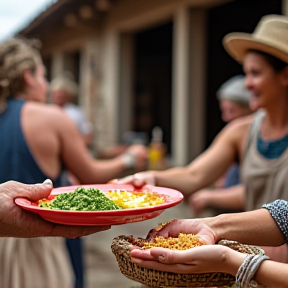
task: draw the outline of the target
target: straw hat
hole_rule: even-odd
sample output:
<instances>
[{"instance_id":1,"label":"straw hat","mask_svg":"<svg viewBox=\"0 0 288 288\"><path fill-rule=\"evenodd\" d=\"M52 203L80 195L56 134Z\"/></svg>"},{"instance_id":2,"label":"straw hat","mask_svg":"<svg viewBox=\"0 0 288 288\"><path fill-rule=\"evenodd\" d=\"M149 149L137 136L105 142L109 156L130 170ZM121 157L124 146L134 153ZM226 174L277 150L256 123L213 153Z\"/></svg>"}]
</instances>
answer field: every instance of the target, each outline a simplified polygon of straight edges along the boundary
<instances>
[{"instance_id":1,"label":"straw hat","mask_svg":"<svg viewBox=\"0 0 288 288\"><path fill-rule=\"evenodd\" d=\"M219 101L220 100L227 100L235 102L241 104L239 105L249 106L250 101L251 97L251 93L245 86L245 76L241 75L238 75L231 78L221 85L216 94Z\"/></svg>"},{"instance_id":2,"label":"straw hat","mask_svg":"<svg viewBox=\"0 0 288 288\"><path fill-rule=\"evenodd\" d=\"M288 17L280 15L268 15L262 17L256 28L252 34L246 33L230 33L224 37L223 44L228 53L234 58L242 63L245 53L250 49L258 50L272 55L288 63Z\"/></svg>"}]
</instances>

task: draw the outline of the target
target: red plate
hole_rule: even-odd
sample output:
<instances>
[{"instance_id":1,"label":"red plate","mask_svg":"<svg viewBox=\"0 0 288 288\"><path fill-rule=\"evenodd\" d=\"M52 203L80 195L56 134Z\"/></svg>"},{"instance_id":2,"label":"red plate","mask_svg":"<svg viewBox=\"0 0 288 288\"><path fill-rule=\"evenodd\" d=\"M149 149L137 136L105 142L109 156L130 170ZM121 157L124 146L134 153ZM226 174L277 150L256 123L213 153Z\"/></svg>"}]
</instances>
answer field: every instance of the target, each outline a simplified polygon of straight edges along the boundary
<instances>
[{"instance_id":1,"label":"red plate","mask_svg":"<svg viewBox=\"0 0 288 288\"><path fill-rule=\"evenodd\" d=\"M149 192L154 192L165 197L165 202L159 205L154 206L129 209L106 211L76 211L54 210L38 207L36 203L31 202L24 198L19 198L15 199L15 203L24 209L40 215L42 218L51 222L69 225L80 225L84 226L101 225L114 225L142 221L157 217L166 209L176 205L183 200L183 196L179 191L172 189L162 187L150 186L146 186L141 190L149 190ZM51 195L56 195L73 191L78 187L82 187L89 188L87 187L97 188L104 192L115 189L124 189L128 191L135 191L134 187L130 185L108 184L95 184L91 185L72 186L56 188L52 190Z\"/></svg>"}]
</instances>

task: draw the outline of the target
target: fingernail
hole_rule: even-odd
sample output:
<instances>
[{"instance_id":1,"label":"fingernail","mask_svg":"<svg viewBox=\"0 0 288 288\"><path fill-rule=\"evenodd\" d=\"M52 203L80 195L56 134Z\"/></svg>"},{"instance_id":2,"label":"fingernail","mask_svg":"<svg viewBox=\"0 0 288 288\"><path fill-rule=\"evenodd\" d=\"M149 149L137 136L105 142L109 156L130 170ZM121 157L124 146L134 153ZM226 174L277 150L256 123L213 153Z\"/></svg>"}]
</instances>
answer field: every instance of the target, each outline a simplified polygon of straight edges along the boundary
<instances>
[{"instance_id":1,"label":"fingernail","mask_svg":"<svg viewBox=\"0 0 288 288\"><path fill-rule=\"evenodd\" d=\"M50 179L46 179L43 183L45 186L49 187L53 187L53 184L51 180Z\"/></svg>"},{"instance_id":2,"label":"fingernail","mask_svg":"<svg viewBox=\"0 0 288 288\"><path fill-rule=\"evenodd\" d=\"M160 262L161 260L161 262L165 261L165 256L164 255L160 255L158 258Z\"/></svg>"}]
</instances>

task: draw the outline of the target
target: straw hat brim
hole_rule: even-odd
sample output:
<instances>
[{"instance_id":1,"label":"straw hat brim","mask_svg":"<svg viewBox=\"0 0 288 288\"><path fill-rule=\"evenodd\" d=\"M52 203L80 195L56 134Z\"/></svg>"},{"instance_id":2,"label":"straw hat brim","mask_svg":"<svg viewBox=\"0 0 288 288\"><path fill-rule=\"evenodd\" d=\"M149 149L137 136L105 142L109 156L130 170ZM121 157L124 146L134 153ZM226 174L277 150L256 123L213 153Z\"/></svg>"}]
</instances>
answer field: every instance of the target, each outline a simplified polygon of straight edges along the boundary
<instances>
[{"instance_id":1,"label":"straw hat brim","mask_svg":"<svg viewBox=\"0 0 288 288\"><path fill-rule=\"evenodd\" d=\"M275 44L270 41L266 41L262 39L258 39L251 34L245 33L230 33L224 37L223 42L224 47L229 54L236 60L241 63L242 63L245 55L247 51L251 49L260 51L265 52L274 56L282 60L288 64L288 51L281 49L281 47L276 48Z\"/></svg>"}]
</instances>

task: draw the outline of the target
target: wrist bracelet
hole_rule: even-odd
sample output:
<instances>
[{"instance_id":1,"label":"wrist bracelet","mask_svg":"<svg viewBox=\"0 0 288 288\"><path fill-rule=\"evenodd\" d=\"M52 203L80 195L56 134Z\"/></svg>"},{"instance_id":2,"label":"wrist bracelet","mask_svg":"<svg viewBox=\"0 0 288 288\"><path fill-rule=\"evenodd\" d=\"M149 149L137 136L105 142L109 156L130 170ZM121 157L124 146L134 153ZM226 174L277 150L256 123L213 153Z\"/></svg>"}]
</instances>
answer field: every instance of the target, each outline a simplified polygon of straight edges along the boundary
<instances>
[{"instance_id":1,"label":"wrist bracelet","mask_svg":"<svg viewBox=\"0 0 288 288\"><path fill-rule=\"evenodd\" d=\"M247 284L249 283L250 286L248 287L257 287L257 285L256 281L252 280L254 277L259 267L264 260L266 260L271 259L266 255L257 255L253 258L256 258L255 262L252 264L250 269L249 270L250 272L248 274Z\"/></svg>"},{"instance_id":2,"label":"wrist bracelet","mask_svg":"<svg viewBox=\"0 0 288 288\"><path fill-rule=\"evenodd\" d=\"M240 266L238 270L236 275L235 286L238 288L250 288L257 287L258 285L256 281L252 280L256 273L261 263L265 260L270 259L267 255L254 255L250 254L252 255L248 255Z\"/></svg>"},{"instance_id":3,"label":"wrist bracelet","mask_svg":"<svg viewBox=\"0 0 288 288\"><path fill-rule=\"evenodd\" d=\"M244 275L247 269L247 267L249 263L252 259L254 255L250 255L248 254L245 259L240 266L237 272L235 281L236 287L242 287L241 283Z\"/></svg>"},{"instance_id":4,"label":"wrist bracelet","mask_svg":"<svg viewBox=\"0 0 288 288\"><path fill-rule=\"evenodd\" d=\"M122 160L124 164L125 169L130 169L135 167L136 163L136 159L134 155L134 154L131 153L127 151L122 154Z\"/></svg>"}]
</instances>

